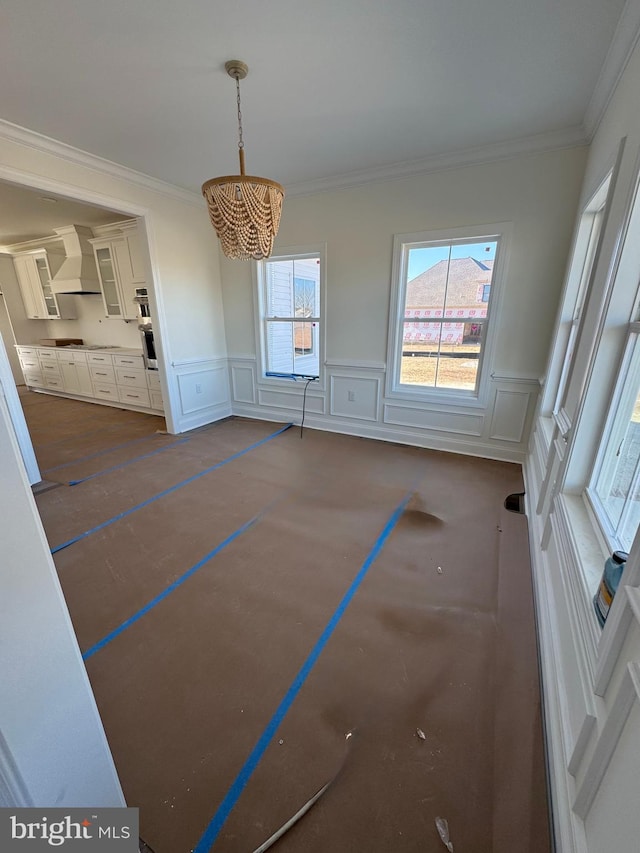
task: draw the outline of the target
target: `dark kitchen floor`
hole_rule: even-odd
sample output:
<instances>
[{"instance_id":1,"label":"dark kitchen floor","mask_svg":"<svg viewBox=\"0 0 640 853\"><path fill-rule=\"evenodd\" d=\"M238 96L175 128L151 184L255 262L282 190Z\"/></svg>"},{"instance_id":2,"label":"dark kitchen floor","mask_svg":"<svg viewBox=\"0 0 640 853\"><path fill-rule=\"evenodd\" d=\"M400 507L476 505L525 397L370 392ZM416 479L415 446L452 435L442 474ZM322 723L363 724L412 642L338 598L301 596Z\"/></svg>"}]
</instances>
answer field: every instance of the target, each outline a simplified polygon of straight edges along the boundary
<instances>
[{"instance_id":1,"label":"dark kitchen floor","mask_svg":"<svg viewBox=\"0 0 640 853\"><path fill-rule=\"evenodd\" d=\"M526 518L503 509L507 494L524 490L519 466L314 431L281 430L283 425L233 418L182 436L167 436L160 418L27 392L22 401L45 478L62 483L36 498L128 803L140 808L141 834L156 853L248 853L258 847L342 767L335 783L273 849L283 852L436 853L446 850L435 829L435 817L447 818L455 853L546 853L550 850Z\"/></svg>"}]
</instances>

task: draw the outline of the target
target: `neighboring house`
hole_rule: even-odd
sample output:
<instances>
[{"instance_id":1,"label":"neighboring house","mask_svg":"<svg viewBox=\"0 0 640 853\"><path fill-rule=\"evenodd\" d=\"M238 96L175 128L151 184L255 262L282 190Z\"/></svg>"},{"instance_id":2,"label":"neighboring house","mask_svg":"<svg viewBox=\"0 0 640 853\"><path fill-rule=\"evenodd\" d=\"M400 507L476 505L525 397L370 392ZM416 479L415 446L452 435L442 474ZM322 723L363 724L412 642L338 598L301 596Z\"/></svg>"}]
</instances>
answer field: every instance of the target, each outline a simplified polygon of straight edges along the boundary
<instances>
[{"instance_id":1,"label":"neighboring house","mask_svg":"<svg viewBox=\"0 0 640 853\"><path fill-rule=\"evenodd\" d=\"M405 313L405 317L426 318L432 317L436 320L451 318L448 323L430 325L423 322L404 325L404 343L442 343L456 345L480 340L482 322L455 322L455 317L476 318L480 321L486 318L494 260L481 261L468 257L458 259L442 260L408 282Z\"/></svg>"}]
</instances>

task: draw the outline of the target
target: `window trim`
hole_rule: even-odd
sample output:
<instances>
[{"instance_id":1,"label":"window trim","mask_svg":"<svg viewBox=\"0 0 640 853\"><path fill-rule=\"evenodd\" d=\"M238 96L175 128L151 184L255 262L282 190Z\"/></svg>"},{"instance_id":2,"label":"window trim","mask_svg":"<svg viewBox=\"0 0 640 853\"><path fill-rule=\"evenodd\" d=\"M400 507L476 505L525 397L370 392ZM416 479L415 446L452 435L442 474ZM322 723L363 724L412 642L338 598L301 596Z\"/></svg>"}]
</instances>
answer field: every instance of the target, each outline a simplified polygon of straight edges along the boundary
<instances>
[{"instance_id":1,"label":"window trim","mask_svg":"<svg viewBox=\"0 0 640 853\"><path fill-rule=\"evenodd\" d=\"M614 528L606 508L598 492L599 483L603 476L611 476L615 463L609 452L612 445L623 441L628 427L629 418L622 419L622 411L632 406L638 396L639 384L630 380L640 375L640 322L634 322L629 324L616 382L609 404L606 422L601 435L597 452L591 475L584 491L585 496L593 510L596 521L611 551L618 549L630 551L630 545L623 543L618 536L618 531L622 526L629 500L627 494L618 525Z\"/></svg>"},{"instance_id":2,"label":"window trim","mask_svg":"<svg viewBox=\"0 0 640 853\"><path fill-rule=\"evenodd\" d=\"M605 233L619 169L620 156L617 161L606 173L581 209L572 245L553 337L553 343L545 373L546 377L540 406L541 416L553 418L564 434L570 427L564 408L564 399L569 383L575 349L580 337L580 330L587 308L597 270L600 262ZM567 357L572 346L571 359Z\"/></svg>"},{"instance_id":3,"label":"window trim","mask_svg":"<svg viewBox=\"0 0 640 853\"><path fill-rule=\"evenodd\" d=\"M256 379L258 386L282 389L303 393L303 382L284 378L265 376L267 364L265 330L266 278L264 271L266 262L277 260L294 260L299 258L320 257L320 318L312 318L319 323L318 344L319 379L313 382L315 390L324 391L326 387L325 357L326 347L326 243L284 247L275 250L269 258L253 262L252 267L254 306L254 323L256 347L257 375Z\"/></svg>"},{"instance_id":4,"label":"window trim","mask_svg":"<svg viewBox=\"0 0 640 853\"><path fill-rule=\"evenodd\" d=\"M504 280L508 263L509 246L511 242L512 225L509 221L482 225L394 235L385 394L389 398L409 401L471 408L486 407L492 370L494 363ZM484 338L479 357L477 385L474 391L446 388L411 388L400 384L401 355L403 335L401 331L404 320L408 251L413 247L430 243L434 246L489 241L498 242L486 318L483 318Z\"/></svg>"}]
</instances>

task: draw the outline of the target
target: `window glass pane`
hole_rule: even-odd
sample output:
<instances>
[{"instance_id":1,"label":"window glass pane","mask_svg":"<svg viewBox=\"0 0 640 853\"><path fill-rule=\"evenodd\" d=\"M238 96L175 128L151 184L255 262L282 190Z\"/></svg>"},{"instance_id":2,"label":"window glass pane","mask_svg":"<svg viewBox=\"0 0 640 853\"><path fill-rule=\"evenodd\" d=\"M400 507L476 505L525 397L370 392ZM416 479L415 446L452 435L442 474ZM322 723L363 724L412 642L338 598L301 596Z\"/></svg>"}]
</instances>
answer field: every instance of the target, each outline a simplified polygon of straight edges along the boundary
<instances>
[{"instance_id":1,"label":"window glass pane","mask_svg":"<svg viewBox=\"0 0 640 853\"><path fill-rule=\"evenodd\" d=\"M281 322L267 321L266 328L267 371L288 374L294 372L294 345L293 322Z\"/></svg>"},{"instance_id":2,"label":"window glass pane","mask_svg":"<svg viewBox=\"0 0 640 853\"><path fill-rule=\"evenodd\" d=\"M436 383L436 387L473 390L476 385L478 362L478 358L467 358L453 357L442 354L438 362L438 369Z\"/></svg>"},{"instance_id":3,"label":"window glass pane","mask_svg":"<svg viewBox=\"0 0 640 853\"><path fill-rule=\"evenodd\" d=\"M319 376L319 324L315 322L295 322L267 321L266 325L267 351L267 372L291 374L292 373Z\"/></svg>"},{"instance_id":4,"label":"window glass pane","mask_svg":"<svg viewBox=\"0 0 640 853\"><path fill-rule=\"evenodd\" d=\"M294 330L294 347L295 351L294 362L294 372L307 375L319 375L318 323L313 322L297 322L293 324Z\"/></svg>"},{"instance_id":5,"label":"window glass pane","mask_svg":"<svg viewBox=\"0 0 640 853\"><path fill-rule=\"evenodd\" d=\"M497 242L489 242L480 244L467 244L452 246L448 272L445 305L445 318L469 316L486 317Z\"/></svg>"},{"instance_id":6,"label":"window glass pane","mask_svg":"<svg viewBox=\"0 0 640 853\"><path fill-rule=\"evenodd\" d=\"M402 359L400 369L400 384L474 391L477 385L478 370L498 240L478 243L473 242L436 246L410 247L407 254L407 276L403 317ZM430 322L437 319L445 322Z\"/></svg>"},{"instance_id":7,"label":"window glass pane","mask_svg":"<svg viewBox=\"0 0 640 853\"><path fill-rule=\"evenodd\" d=\"M626 520L625 529L633 528L630 539L632 540L637 526L639 493L637 472L640 459L640 399L636 398L635 405L624 436L618 448L615 448L615 457L609 461L610 471L603 476L599 485L599 494L613 528L617 530L623 518L626 502L635 504L636 509L630 513L637 520L633 526L630 519ZM625 546L630 547L631 541L626 541ZM610 447L610 452L614 453L614 448Z\"/></svg>"},{"instance_id":8,"label":"window glass pane","mask_svg":"<svg viewBox=\"0 0 640 853\"><path fill-rule=\"evenodd\" d=\"M315 257L295 259L293 263L294 287L294 305L296 317L320 317L320 257Z\"/></svg>"},{"instance_id":9,"label":"window glass pane","mask_svg":"<svg viewBox=\"0 0 640 853\"><path fill-rule=\"evenodd\" d=\"M615 545L630 550L640 518L640 348L637 344L624 380L626 387L622 392L616 416L607 442L607 446L596 482L595 491L605 515L605 529L613 538Z\"/></svg>"},{"instance_id":10,"label":"window glass pane","mask_svg":"<svg viewBox=\"0 0 640 853\"><path fill-rule=\"evenodd\" d=\"M400 375L400 381L404 384L418 385L430 387L434 387L435 383L441 331L441 323L421 322L405 322L403 326L403 345Z\"/></svg>"},{"instance_id":11,"label":"window glass pane","mask_svg":"<svg viewBox=\"0 0 640 853\"><path fill-rule=\"evenodd\" d=\"M293 279L293 260L283 260L281 261L271 261L266 263L266 317L281 317L290 318L294 316Z\"/></svg>"}]
</instances>

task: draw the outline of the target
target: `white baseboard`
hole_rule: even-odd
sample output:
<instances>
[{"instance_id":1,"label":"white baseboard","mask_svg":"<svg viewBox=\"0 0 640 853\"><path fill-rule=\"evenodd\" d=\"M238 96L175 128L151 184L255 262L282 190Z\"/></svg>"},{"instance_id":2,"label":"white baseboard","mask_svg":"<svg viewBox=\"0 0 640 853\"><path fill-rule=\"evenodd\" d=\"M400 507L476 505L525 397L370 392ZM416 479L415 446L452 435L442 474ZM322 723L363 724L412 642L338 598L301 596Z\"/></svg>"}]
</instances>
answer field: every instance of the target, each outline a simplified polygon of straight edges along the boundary
<instances>
[{"instance_id":1,"label":"white baseboard","mask_svg":"<svg viewBox=\"0 0 640 853\"><path fill-rule=\"evenodd\" d=\"M381 423L370 423L362 421L350 421L332 416L306 412L304 424L308 428L372 439L479 457L522 464L525 459L525 453L519 449L488 444L472 436L466 437L438 434L433 431L424 429L405 429ZM255 406L235 402L232 406L232 414L240 416L277 422L293 422L299 425L301 417L300 411L285 411L264 406Z\"/></svg>"}]
</instances>

